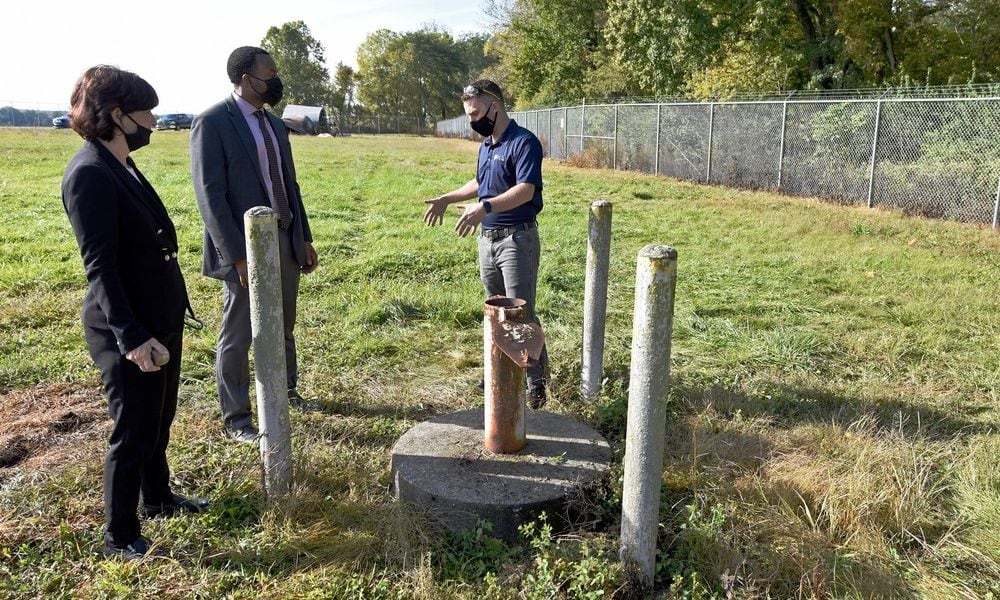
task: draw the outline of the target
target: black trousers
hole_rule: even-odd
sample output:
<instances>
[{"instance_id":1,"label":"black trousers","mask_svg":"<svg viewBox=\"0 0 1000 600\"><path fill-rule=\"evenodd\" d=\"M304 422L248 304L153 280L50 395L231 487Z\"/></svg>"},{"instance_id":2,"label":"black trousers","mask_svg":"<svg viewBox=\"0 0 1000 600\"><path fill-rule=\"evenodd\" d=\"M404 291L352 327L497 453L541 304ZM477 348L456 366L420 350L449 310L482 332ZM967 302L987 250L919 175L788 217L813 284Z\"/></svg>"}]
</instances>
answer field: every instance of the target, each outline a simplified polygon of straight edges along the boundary
<instances>
[{"instance_id":1,"label":"black trousers","mask_svg":"<svg viewBox=\"0 0 1000 600\"><path fill-rule=\"evenodd\" d=\"M182 331L158 340L170 351L170 361L157 372L145 373L120 353L112 331L85 327L85 337L92 357L101 372L111 416L114 423L104 464L104 492L106 527L105 539L116 544L129 544L141 534L137 511L140 497L145 504L172 503L166 452L169 439L169 428L175 416L179 383L182 343Z\"/></svg>"}]
</instances>

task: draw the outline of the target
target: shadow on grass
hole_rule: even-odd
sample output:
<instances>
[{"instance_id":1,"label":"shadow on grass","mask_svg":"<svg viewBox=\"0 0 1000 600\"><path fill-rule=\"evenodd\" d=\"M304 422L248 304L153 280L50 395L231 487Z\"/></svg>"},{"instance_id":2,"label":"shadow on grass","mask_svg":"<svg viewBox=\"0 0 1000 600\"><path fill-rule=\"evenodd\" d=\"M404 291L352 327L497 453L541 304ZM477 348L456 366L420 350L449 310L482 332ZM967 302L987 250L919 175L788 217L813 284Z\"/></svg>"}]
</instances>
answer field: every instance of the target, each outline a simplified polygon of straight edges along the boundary
<instances>
[{"instance_id":1,"label":"shadow on grass","mask_svg":"<svg viewBox=\"0 0 1000 600\"><path fill-rule=\"evenodd\" d=\"M984 433L1000 432L1000 426L969 419L969 410L963 415L950 414L939 408L892 398L868 399L817 388L774 383L769 385L767 394L755 397L720 387L696 388L680 382L678 391L695 411L711 407L724 415L733 415L738 411L748 417L771 417L779 427L790 427L802 424L837 425L845 428L863 418L872 419L880 430L898 431L906 435L920 434L932 440L963 438ZM989 410L983 407L975 410L973 417Z\"/></svg>"},{"instance_id":2,"label":"shadow on grass","mask_svg":"<svg viewBox=\"0 0 1000 600\"><path fill-rule=\"evenodd\" d=\"M946 483L934 483L941 457L935 449L949 442L999 430L997 426L975 420L980 411L948 411L897 398L870 399L813 387L772 382L757 396L716 386L700 386L676 378L670 392L675 401L668 410L663 483L660 502L659 586L700 578L716 591L750 597L818 597L847 594L853 597L917 598L920 594L906 576L903 556L923 552L927 544L946 543L955 526L941 512L952 494ZM595 423L619 454L624 445L629 375L627 368L609 368L603 401L594 407ZM817 438L812 451L810 438L786 438L783 433L802 426L817 426L817 436L833 435L828 441ZM903 477L898 499L884 497L886 490L875 489L883 482L891 487L892 477ZM865 460L877 474L856 473L855 460ZM844 486L875 486L868 492L863 488L841 490L831 477L844 478ZM876 542L877 551L854 539L855 534ZM566 402L579 403L578 392L567 390ZM834 445L821 451L819 443Z\"/></svg>"},{"instance_id":3,"label":"shadow on grass","mask_svg":"<svg viewBox=\"0 0 1000 600\"><path fill-rule=\"evenodd\" d=\"M720 386L699 386L671 376L671 396L682 400L689 411L698 412L710 408L725 416L761 417L770 419L775 426L786 429L805 424L848 426L863 418L871 419L881 431L897 431L906 435L920 434L931 440L948 440L1000 433L1000 424L988 423L975 419L995 409L985 406L948 411L921 403L916 399L909 401L892 398L869 399L810 386L801 386L769 381L761 393L753 395ZM617 417L601 424L602 433L615 438L623 438L629 374L628 365L606 368L607 385L619 391L609 395L602 408L604 413Z\"/></svg>"}]
</instances>

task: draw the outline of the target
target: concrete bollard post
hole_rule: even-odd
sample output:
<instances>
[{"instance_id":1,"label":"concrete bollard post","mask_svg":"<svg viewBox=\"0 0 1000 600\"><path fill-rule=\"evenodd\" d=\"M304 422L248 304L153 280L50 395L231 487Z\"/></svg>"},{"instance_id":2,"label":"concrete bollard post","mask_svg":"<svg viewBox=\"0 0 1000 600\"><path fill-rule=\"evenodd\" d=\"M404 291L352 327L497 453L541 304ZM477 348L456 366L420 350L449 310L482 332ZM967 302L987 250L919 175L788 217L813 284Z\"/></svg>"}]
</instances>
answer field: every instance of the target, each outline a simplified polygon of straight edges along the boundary
<instances>
[{"instance_id":1,"label":"concrete bollard post","mask_svg":"<svg viewBox=\"0 0 1000 600\"><path fill-rule=\"evenodd\" d=\"M257 401L264 488L267 497L280 497L290 490L292 477L291 432L287 391L286 359L284 345L283 318L277 214L269 207L259 206L246 211L244 216L246 233L248 277Z\"/></svg>"},{"instance_id":2,"label":"concrete bollard post","mask_svg":"<svg viewBox=\"0 0 1000 600\"><path fill-rule=\"evenodd\" d=\"M606 319L612 216L612 203L605 200L594 201L590 209L584 307L584 324L582 354L582 395L585 400L593 400L599 394L603 377L603 365L606 325Z\"/></svg>"},{"instance_id":3,"label":"concrete bollard post","mask_svg":"<svg viewBox=\"0 0 1000 600\"><path fill-rule=\"evenodd\" d=\"M673 313L677 266L677 253L672 247L649 244L638 253L626 438L620 556L627 566L636 569L646 585L651 585L654 576L664 445L666 408L669 380Z\"/></svg>"}]
</instances>

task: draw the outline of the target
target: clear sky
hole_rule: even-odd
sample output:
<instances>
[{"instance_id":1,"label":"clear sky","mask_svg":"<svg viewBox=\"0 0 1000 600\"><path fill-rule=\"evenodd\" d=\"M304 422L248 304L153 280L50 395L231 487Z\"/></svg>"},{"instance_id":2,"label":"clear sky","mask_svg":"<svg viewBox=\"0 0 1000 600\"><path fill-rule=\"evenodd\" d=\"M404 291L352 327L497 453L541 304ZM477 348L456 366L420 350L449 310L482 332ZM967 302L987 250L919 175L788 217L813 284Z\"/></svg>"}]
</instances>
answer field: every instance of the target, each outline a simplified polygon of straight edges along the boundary
<instances>
[{"instance_id":1,"label":"clear sky","mask_svg":"<svg viewBox=\"0 0 1000 600\"><path fill-rule=\"evenodd\" d=\"M232 89L224 68L229 52L240 45L258 45L269 27L302 19L324 47L330 74L338 61L356 66L356 48L369 33L381 28L408 32L432 22L448 29L453 35L486 30L482 0L360 0L280 0L235 2L179 0L154 3L57 0L33 3L11 0L0 11L0 49L8 66L0 80L0 104L51 110L67 108L73 83L85 69L101 62L134 71L149 81L157 91L161 102L155 112L199 112L222 98Z\"/></svg>"}]
</instances>

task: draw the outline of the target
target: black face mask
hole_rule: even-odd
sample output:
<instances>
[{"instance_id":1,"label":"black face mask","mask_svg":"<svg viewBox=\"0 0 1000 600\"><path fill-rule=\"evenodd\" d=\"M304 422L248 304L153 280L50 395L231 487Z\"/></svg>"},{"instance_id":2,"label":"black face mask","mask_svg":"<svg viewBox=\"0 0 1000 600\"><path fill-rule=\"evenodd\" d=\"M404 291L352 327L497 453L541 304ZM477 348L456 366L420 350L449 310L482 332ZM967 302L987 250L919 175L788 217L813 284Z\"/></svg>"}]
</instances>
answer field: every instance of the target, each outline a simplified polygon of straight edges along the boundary
<instances>
[{"instance_id":1,"label":"black face mask","mask_svg":"<svg viewBox=\"0 0 1000 600\"><path fill-rule=\"evenodd\" d=\"M480 119L470 122L470 125L473 130L484 138L492 135L495 127L495 119L490 119L488 115L489 109L493 106L491 102L491 106L487 108L487 112Z\"/></svg>"},{"instance_id":2,"label":"black face mask","mask_svg":"<svg viewBox=\"0 0 1000 600\"><path fill-rule=\"evenodd\" d=\"M274 106L281 101L283 94L283 83L280 78L276 76L272 78L265 80L255 76L251 75L249 76L265 83L267 89L260 96L264 103Z\"/></svg>"},{"instance_id":3,"label":"black face mask","mask_svg":"<svg viewBox=\"0 0 1000 600\"><path fill-rule=\"evenodd\" d=\"M120 125L118 126L124 136L128 148L130 152L137 150L149 144L152 130L144 127L139 124L127 113L122 113L127 117L136 125L136 131L132 133L127 133L122 129Z\"/></svg>"}]
</instances>

